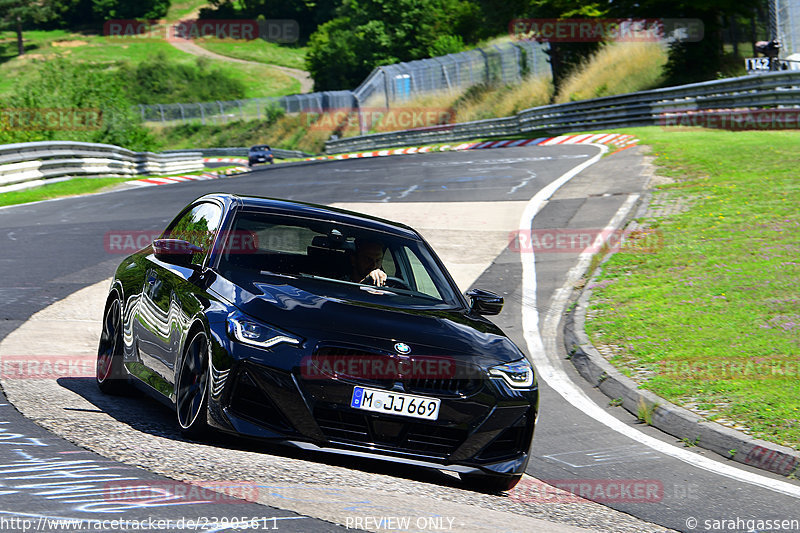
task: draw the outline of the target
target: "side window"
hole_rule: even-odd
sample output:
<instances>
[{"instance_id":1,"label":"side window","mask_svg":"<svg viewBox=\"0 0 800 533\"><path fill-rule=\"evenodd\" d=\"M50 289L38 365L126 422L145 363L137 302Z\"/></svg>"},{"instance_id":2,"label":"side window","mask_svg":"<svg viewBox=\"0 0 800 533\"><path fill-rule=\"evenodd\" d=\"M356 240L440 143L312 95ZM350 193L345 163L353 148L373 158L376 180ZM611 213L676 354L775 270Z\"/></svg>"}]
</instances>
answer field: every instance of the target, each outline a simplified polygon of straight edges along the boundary
<instances>
[{"instance_id":1,"label":"side window","mask_svg":"<svg viewBox=\"0 0 800 533\"><path fill-rule=\"evenodd\" d=\"M382 265L384 272L386 272L388 276L396 277L400 277L401 273L399 272L395 262L394 255L395 251L389 247L385 252L383 259Z\"/></svg>"},{"instance_id":2,"label":"side window","mask_svg":"<svg viewBox=\"0 0 800 533\"><path fill-rule=\"evenodd\" d=\"M256 232L258 239L258 249L266 251L300 254L305 255L307 252L307 247L311 245L317 233L310 229L298 226L282 225L271 225Z\"/></svg>"},{"instance_id":3,"label":"side window","mask_svg":"<svg viewBox=\"0 0 800 533\"><path fill-rule=\"evenodd\" d=\"M202 248L205 252L193 255L192 263L197 265L201 264L206 255L210 250L221 221L222 209L215 204L207 203L201 203L190 210L171 224L164 234L164 238L182 239Z\"/></svg>"},{"instance_id":4,"label":"side window","mask_svg":"<svg viewBox=\"0 0 800 533\"><path fill-rule=\"evenodd\" d=\"M427 295L437 298L441 298L441 295L430 275L425 267L415 253L407 247L404 247L404 251L408 259L416 284L418 291Z\"/></svg>"}]
</instances>

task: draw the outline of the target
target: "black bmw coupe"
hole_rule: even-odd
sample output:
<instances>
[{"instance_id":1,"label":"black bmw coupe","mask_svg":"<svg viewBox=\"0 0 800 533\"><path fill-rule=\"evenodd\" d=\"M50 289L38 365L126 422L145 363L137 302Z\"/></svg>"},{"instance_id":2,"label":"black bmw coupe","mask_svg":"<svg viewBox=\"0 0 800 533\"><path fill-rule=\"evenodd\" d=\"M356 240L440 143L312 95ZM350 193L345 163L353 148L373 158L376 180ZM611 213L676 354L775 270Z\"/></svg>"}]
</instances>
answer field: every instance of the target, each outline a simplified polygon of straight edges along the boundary
<instances>
[{"instance_id":1,"label":"black bmw coupe","mask_svg":"<svg viewBox=\"0 0 800 533\"><path fill-rule=\"evenodd\" d=\"M406 226L365 215L316 205L213 193L189 204L152 244L126 258L117 270L106 303L97 363L97 382L102 392L117 393L132 383L174 407L181 431L196 438L209 429L277 441L306 449L349 454L455 471L467 482L490 491L509 490L521 477L527 464L538 408L538 389L533 367L519 349L493 323L481 316L500 313L503 298L474 288L463 296L432 249L417 232Z\"/></svg>"}]
</instances>

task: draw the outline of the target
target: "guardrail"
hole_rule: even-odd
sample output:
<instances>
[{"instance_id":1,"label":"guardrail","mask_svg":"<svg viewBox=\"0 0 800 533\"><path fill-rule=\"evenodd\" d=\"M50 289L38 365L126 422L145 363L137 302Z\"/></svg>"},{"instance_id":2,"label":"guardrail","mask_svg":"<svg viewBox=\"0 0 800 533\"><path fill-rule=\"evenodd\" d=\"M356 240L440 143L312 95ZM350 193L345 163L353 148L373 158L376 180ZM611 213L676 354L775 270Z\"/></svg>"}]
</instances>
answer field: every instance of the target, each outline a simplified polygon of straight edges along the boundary
<instances>
[{"instance_id":1,"label":"guardrail","mask_svg":"<svg viewBox=\"0 0 800 533\"><path fill-rule=\"evenodd\" d=\"M325 143L326 153L338 153L423 143L455 142L473 139L528 134L556 134L574 131L590 131L616 127L627 127L666 124L691 112L721 110L747 110L769 107L800 108L800 72L788 71L705 82L582 101L544 106L523 110L515 116L385 133L374 134L330 140Z\"/></svg>"},{"instance_id":2,"label":"guardrail","mask_svg":"<svg viewBox=\"0 0 800 533\"><path fill-rule=\"evenodd\" d=\"M130 176L154 174L162 175L198 171L204 168L202 154L198 151L183 152L179 154L163 154L148 152L136 152L113 145L66 141L49 141L0 145L0 187L29 181L69 176Z\"/></svg>"},{"instance_id":3,"label":"guardrail","mask_svg":"<svg viewBox=\"0 0 800 533\"><path fill-rule=\"evenodd\" d=\"M170 150L162 152L165 154L180 154L197 152L201 152L203 157L241 157L248 158L249 147L227 147L225 148L201 148L190 150ZM314 155L297 150L286 150L275 148L270 148L273 154L277 159L298 158L310 157Z\"/></svg>"}]
</instances>

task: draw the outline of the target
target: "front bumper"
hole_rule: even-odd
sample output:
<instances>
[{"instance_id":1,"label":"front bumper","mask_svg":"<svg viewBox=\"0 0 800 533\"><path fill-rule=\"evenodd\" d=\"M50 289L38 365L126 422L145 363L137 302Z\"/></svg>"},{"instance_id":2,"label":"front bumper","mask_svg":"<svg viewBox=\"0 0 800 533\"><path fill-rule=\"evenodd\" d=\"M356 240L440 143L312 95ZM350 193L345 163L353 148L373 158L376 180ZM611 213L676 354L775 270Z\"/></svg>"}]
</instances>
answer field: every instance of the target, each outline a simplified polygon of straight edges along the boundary
<instances>
[{"instance_id":1,"label":"front bumper","mask_svg":"<svg viewBox=\"0 0 800 533\"><path fill-rule=\"evenodd\" d=\"M538 410L538 389L512 389L500 379L487 378L463 391L452 385L445 393L415 389L406 392L441 399L439 420L433 421L352 409L350 402L355 384L351 380L330 378L305 379L298 370L271 367L246 359L237 361L225 375L224 383L214 382L209 409L209 423L223 431L282 442L303 449L373 458L467 473L480 472L511 475L524 473ZM374 383L357 385L391 389Z\"/></svg>"}]
</instances>

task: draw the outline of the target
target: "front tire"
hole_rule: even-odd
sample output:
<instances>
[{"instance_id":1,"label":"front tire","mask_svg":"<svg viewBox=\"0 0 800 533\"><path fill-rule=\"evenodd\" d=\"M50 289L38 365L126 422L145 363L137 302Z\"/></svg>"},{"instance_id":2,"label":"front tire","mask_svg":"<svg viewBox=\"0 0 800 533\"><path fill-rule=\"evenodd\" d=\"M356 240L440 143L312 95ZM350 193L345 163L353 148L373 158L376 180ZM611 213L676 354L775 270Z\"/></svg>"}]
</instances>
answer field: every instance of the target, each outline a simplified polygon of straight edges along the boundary
<instances>
[{"instance_id":1,"label":"front tire","mask_svg":"<svg viewBox=\"0 0 800 533\"><path fill-rule=\"evenodd\" d=\"M122 317L120 299L116 297L108 303L106 308L98 351L96 369L96 383L102 392L108 394L121 394L126 391L127 377L123 365Z\"/></svg>"},{"instance_id":2,"label":"front tire","mask_svg":"<svg viewBox=\"0 0 800 533\"><path fill-rule=\"evenodd\" d=\"M181 431L185 436L195 438L204 436L208 431L207 419L209 362L208 352L209 348L208 338L203 331L198 331L192 336L183 356L177 380L176 395L176 410L178 422Z\"/></svg>"},{"instance_id":3,"label":"front tire","mask_svg":"<svg viewBox=\"0 0 800 533\"><path fill-rule=\"evenodd\" d=\"M494 494L507 491L512 489L518 484L523 475L508 475L468 474L460 473L459 475L462 481L472 489L477 491Z\"/></svg>"}]
</instances>

